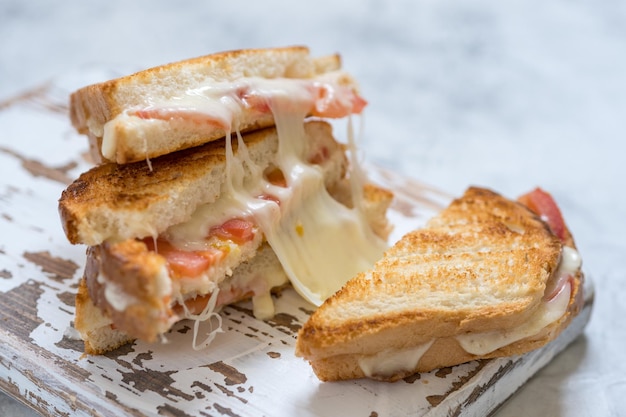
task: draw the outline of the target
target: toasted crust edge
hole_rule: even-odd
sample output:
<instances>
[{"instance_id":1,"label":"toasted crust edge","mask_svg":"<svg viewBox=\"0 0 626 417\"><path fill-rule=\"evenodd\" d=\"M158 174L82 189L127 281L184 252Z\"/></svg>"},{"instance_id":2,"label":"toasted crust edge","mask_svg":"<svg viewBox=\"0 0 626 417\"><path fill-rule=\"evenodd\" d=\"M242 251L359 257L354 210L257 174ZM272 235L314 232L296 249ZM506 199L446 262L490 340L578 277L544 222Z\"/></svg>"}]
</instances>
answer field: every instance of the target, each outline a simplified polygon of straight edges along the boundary
<instances>
[{"instance_id":1,"label":"toasted crust edge","mask_svg":"<svg viewBox=\"0 0 626 417\"><path fill-rule=\"evenodd\" d=\"M88 120L91 118L102 125L123 110L117 103L115 93L123 85L144 82L150 83L185 66L205 66L218 67L222 65L228 65L230 61L239 57L262 54L289 53L296 55L307 56L310 48L303 46L288 46L290 47L243 49L230 50L172 62L148 68L125 76L86 86L77 90L70 95L70 119L74 127L81 133L87 133L89 129Z\"/></svg>"}]
</instances>

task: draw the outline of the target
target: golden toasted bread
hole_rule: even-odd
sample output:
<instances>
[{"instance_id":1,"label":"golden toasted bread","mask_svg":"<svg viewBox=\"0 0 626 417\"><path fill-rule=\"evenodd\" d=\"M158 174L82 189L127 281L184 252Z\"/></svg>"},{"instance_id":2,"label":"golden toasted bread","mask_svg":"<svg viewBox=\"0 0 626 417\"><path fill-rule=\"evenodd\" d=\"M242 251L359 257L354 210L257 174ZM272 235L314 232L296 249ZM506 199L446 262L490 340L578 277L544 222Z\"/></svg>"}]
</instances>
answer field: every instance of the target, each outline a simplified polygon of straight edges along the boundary
<instances>
[{"instance_id":1,"label":"golden toasted bread","mask_svg":"<svg viewBox=\"0 0 626 417\"><path fill-rule=\"evenodd\" d=\"M200 147L162 156L151 161L151 165L141 162L123 165L106 164L95 167L84 173L62 193L59 203L59 212L64 230L69 242L96 245L108 240L114 241L158 235L172 225L187 221L198 206L216 201L220 195L226 179L226 159L223 141L210 143ZM347 162L342 146L333 139L331 126L324 122L314 121L305 124L306 146L312 159L321 148L328 157L320 166L326 171L325 176L328 186L337 182L345 174ZM274 163L278 149L278 135L273 127L243 135L251 158L263 171ZM236 139L232 148L237 152ZM253 175L248 170L245 175Z\"/></svg>"},{"instance_id":2,"label":"golden toasted bread","mask_svg":"<svg viewBox=\"0 0 626 417\"><path fill-rule=\"evenodd\" d=\"M238 50L214 54L151 68L131 75L82 88L71 95L70 104L70 115L73 124L78 131L88 135L93 158L97 163L109 161L122 164L144 160L202 144L224 137L230 130L225 124L196 117L198 108L190 115L172 111L171 98L189 97L189 90L206 88L223 89L225 84L246 79L298 79L333 78L333 82L356 89L355 84L351 77L340 71L341 63L339 55L311 58L307 47L295 46L282 48ZM244 106L231 129L245 132L270 126L275 123L271 112L260 112L252 106ZM145 112L137 117L130 116L125 112L138 110ZM110 139L102 140L107 134Z\"/></svg>"},{"instance_id":3,"label":"golden toasted bread","mask_svg":"<svg viewBox=\"0 0 626 417\"><path fill-rule=\"evenodd\" d=\"M554 338L580 309L582 276L579 265L571 274L570 287L554 302L547 300L546 288L557 285L555 281L564 274L562 267L563 247L569 244L574 254L573 240L562 242L538 216L523 205L485 189L473 187L421 229L409 233L390 249L373 269L352 279L313 314L299 332L295 353L309 361L318 377L324 381L368 377L384 380L395 380L411 374L466 362L471 360L522 353L541 346ZM555 314L557 301L565 312L544 326L549 313Z\"/></svg>"}]
</instances>

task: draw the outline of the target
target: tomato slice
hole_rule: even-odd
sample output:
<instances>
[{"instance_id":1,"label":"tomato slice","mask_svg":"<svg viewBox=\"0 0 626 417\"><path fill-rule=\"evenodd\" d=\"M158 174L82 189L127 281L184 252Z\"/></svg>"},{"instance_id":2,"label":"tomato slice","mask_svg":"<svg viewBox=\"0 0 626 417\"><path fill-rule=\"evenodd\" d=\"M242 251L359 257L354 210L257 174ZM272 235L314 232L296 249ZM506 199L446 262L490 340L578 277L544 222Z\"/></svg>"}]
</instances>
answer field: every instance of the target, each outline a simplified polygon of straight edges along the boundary
<instances>
[{"instance_id":1,"label":"tomato slice","mask_svg":"<svg viewBox=\"0 0 626 417\"><path fill-rule=\"evenodd\" d=\"M351 114L360 114L367 104L367 101L361 97L354 91L346 87L333 87L329 85L321 84L315 84L313 88L313 93L315 97L312 111L312 115L317 117L338 118L346 117Z\"/></svg>"},{"instance_id":2,"label":"tomato slice","mask_svg":"<svg viewBox=\"0 0 626 417\"><path fill-rule=\"evenodd\" d=\"M313 94L310 113L313 117L340 118L353 114L360 114L368 102L350 88L343 86L334 86L323 83L312 83L308 90ZM168 121L178 119L201 125L211 125L226 128L230 125L225 120L200 111L192 107L188 108L166 107L162 108L150 108L135 110L129 113L142 119L152 119ZM260 113L267 113L271 111L270 103L272 97L267 97L245 86L244 86L237 89L235 93L245 107Z\"/></svg>"},{"instance_id":3,"label":"tomato slice","mask_svg":"<svg viewBox=\"0 0 626 417\"><path fill-rule=\"evenodd\" d=\"M152 239L149 238L144 240L149 249L156 252L165 257L170 275L177 278L184 277L192 278L197 277L208 270L212 266L224 257L224 252L218 249L210 248L212 249L201 251L189 251L181 250L173 246L166 240L158 238L156 250Z\"/></svg>"},{"instance_id":4,"label":"tomato slice","mask_svg":"<svg viewBox=\"0 0 626 417\"><path fill-rule=\"evenodd\" d=\"M153 108L149 109L136 110L129 113L142 119L151 119L168 121L178 119L199 125L207 125L221 127L228 127L228 124L223 120L202 112L192 109L181 108L177 109L173 108Z\"/></svg>"},{"instance_id":5,"label":"tomato slice","mask_svg":"<svg viewBox=\"0 0 626 417\"><path fill-rule=\"evenodd\" d=\"M560 209L550 194L540 188L536 188L536 189L518 198L518 201L540 216L548 225L554 234L563 241L566 237L566 227Z\"/></svg>"},{"instance_id":6,"label":"tomato slice","mask_svg":"<svg viewBox=\"0 0 626 417\"><path fill-rule=\"evenodd\" d=\"M238 92L238 95L246 107L250 108L260 113L267 113L271 111L269 103L267 99L260 95L245 89Z\"/></svg>"},{"instance_id":7,"label":"tomato slice","mask_svg":"<svg viewBox=\"0 0 626 417\"><path fill-rule=\"evenodd\" d=\"M240 245L250 241L254 238L255 233L254 228L254 223L248 220L240 218L236 218L226 221L223 225L212 227L209 232L209 238L214 236L224 240L231 240L235 243Z\"/></svg>"},{"instance_id":8,"label":"tomato slice","mask_svg":"<svg viewBox=\"0 0 626 417\"><path fill-rule=\"evenodd\" d=\"M550 301L554 299L565 287L567 285L573 286L573 278L571 274L562 274L557 280L552 282L548 282L548 284L545 291L544 298L546 301Z\"/></svg>"},{"instance_id":9,"label":"tomato slice","mask_svg":"<svg viewBox=\"0 0 626 417\"><path fill-rule=\"evenodd\" d=\"M171 276L177 278L184 277L193 278L199 276L225 257L226 253L222 250L215 248L209 248L205 250L196 251L182 250L177 248L165 239L157 239L156 246L153 239L147 238L143 240L149 250L154 251L165 257L168 269ZM240 245L253 239L255 232L253 223L244 219L235 218L230 220L219 226L211 228L208 237L217 237L224 240L230 240Z\"/></svg>"},{"instance_id":10,"label":"tomato slice","mask_svg":"<svg viewBox=\"0 0 626 417\"><path fill-rule=\"evenodd\" d=\"M187 311L191 314L197 315L201 313L206 307L210 299L211 295L210 293L203 296L198 296L192 299L185 300L184 303ZM182 316L186 309L182 305L177 304L172 308L177 315ZM219 307L217 303L215 307Z\"/></svg>"}]
</instances>

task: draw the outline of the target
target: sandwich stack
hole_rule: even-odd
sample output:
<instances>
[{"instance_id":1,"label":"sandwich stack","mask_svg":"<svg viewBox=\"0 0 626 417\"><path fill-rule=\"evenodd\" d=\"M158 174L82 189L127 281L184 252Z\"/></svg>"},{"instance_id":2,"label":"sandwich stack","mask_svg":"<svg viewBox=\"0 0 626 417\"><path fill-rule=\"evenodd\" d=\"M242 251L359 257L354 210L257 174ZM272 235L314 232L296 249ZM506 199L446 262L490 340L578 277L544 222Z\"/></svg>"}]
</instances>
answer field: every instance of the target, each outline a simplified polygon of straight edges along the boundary
<instances>
[{"instance_id":1,"label":"sandwich stack","mask_svg":"<svg viewBox=\"0 0 626 417\"><path fill-rule=\"evenodd\" d=\"M384 253L389 228L385 214L393 196L388 191L367 183L357 161L351 116L361 113L366 104L351 76L342 70L339 55L313 59L305 47L231 51L169 64L80 89L71 95L70 112L76 130L88 136L95 167L84 173L61 194L58 210L69 242L88 246L86 265L76 298L75 328L80 332L87 354L101 354L138 338L150 342L165 338L172 324L182 319L194 319L194 347L208 346L216 332L198 342L198 322L219 316L219 307L251 298L256 316L262 319L273 316L272 292L291 284L307 300L318 306L354 275L371 267ZM346 119L348 126L347 140L338 143L327 119Z\"/></svg>"}]
</instances>

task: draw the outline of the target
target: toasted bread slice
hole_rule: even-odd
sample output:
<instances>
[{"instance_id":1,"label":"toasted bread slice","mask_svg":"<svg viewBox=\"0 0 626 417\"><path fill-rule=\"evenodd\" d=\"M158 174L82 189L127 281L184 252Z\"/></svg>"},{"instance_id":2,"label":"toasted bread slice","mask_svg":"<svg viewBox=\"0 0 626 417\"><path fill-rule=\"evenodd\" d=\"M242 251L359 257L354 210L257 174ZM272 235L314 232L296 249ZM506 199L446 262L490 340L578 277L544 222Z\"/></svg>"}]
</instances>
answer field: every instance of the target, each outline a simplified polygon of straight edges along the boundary
<instances>
[{"instance_id":1,"label":"toasted bread slice","mask_svg":"<svg viewBox=\"0 0 626 417\"><path fill-rule=\"evenodd\" d=\"M144 160L199 145L222 138L229 132L237 130L244 132L271 126L275 121L270 111L263 111L238 96L245 93L243 84L244 80L325 80L356 91L356 84L350 76L340 70L341 64L339 55L312 58L307 47L295 46L280 48L240 50L218 53L168 64L145 70L131 75L82 88L71 95L70 104L70 117L77 131L89 135L92 157L98 163L109 161L122 164ZM219 89L239 104L235 120L225 120L221 116L224 109L200 109L207 104L207 98L197 98ZM176 106L174 98L179 102L183 98L194 100L193 105Z\"/></svg>"},{"instance_id":2,"label":"toasted bread slice","mask_svg":"<svg viewBox=\"0 0 626 417\"><path fill-rule=\"evenodd\" d=\"M547 311L557 311L545 291L563 274L561 266L564 246L569 245L575 251L573 240L562 242L538 216L521 204L507 199L489 190L473 187L421 229L407 234L387 252L371 271L358 275L315 311L299 332L295 354L308 360L319 378L326 381L367 377L392 381L414 373L454 365L476 359L519 354L541 346L553 339L579 310L582 302L582 276L579 265L572 270L569 289L560 292L559 303L565 312L544 326ZM460 344L463 338L472 342L476 348Z\"/></svg>"},{"instance_id":3,"label":"toasted bread slice","mask_svg":"<svg viewBox=\"0 0 626 417\"><path fill-rule=\"evenodd\" d=\"M76 315L75 326L85 342L85 352L89 354L102 354L136 339L152 342L167 331L177 321L185 317L182 307L162 294L162 289L169 286L162 281L169 279L162 269L165 261L163 257L151 251L140 241L130 239L116 244L102 244L88 249L87 266L76 299ZM219 288L216 306L217 310L225 305L259 296L257 293L260 279L273 290L281 288L289 282L277 257L267 243L244 248L238 263L227 266L233 270L231 277L223 270L220 277L214 277ZM374 233L382 239L386 239L390 230L386 216L386 212L393 198L392 192L367 183L364 188L364 214ZM205 306L210 294L204 294L197 297L200 303L191 296L186 304L193 314L199 314ZM128 308L121 309L113 305L106 296L107 287L110 292L113 287L120 298L131 301ZM333 189L333 196L340 201L349 201L348 188L337 184ZM255 309L261 304L260 308L268 308L263 304L254 302ZM261 313L268 317L267 312Z\"/></svg>"},{"instance_id":4,"label":"toasted bread slice","mask_svg":"<svg viewBox=\"0 0 626 417\"><path fill-rule=\"evenodd\" d=\"M220 196L226 180L226 160L224 142L220 141L156 158L149 165L144 162L123 165L106 164L95 167L84 173L62 193L59 203L59 211L64 231L69 241L75 244L97 245L105 241L115 241L159 235L172 225L187 221L198 206L215 202ZM334 140L331 126L325 122L314 121L305 123L306 148L313 159L321 149L328 159L319 164L328 173L324 173L329 187L345 175L347 164L343 146ZM275 161L278 148L278 136L275 128L267 128L244 135L251 160L262 170L271 167ZM237 142L233 139L233 150L237 153ZM246 175L253 175L247 170Z\"/></svg>"}]
</instances>

